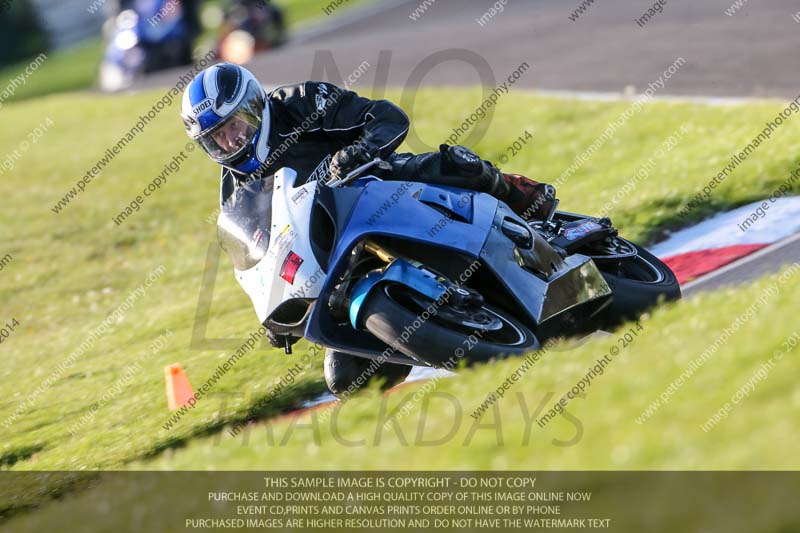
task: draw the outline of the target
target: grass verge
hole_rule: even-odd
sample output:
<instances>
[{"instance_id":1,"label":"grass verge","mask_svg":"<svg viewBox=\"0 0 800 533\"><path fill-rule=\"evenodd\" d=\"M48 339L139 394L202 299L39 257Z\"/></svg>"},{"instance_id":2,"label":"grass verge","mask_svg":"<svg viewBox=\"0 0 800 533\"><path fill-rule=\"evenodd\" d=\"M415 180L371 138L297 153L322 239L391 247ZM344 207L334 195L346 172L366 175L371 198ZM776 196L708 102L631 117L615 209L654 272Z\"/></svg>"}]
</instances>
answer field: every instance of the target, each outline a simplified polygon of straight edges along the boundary
<instances>
[{"instance_id":1,"label":"grass verge","mask_svg":"<svg viewBox=\"0 0 800 533\"><path fill-rule=\"evenodd\" d=\"M478 429L465 447L464 441L473 421L470 414L519 362L510 361L466 371L461 379L439 382L437 389L461 401L460 426L446 447L404 446L394 429L374 437L383 397L368 394L349 403L338 418L347 440L367 439L368 453L354 453L321 427L318 444L312 431L294 431L282 448L252 436L250 446L230 438L200 439L235 421L270 416L323 389L321 357L316 357L278 399L252 411L297 358L263 348L249 353L214 386L212 393L168 432L162 427L167 418L162 366L179 360L195 386L210 377L257 325L249 301L232 278L227 258L221 259L208 312L198 310L208 252L216 231L207 221L216 208L218 169L198 152L188 153L176 107L164 111L58 216L50 209L160 95L159 91L131 96L59 95L6 105L0 112L16 128L0 130L0 145L19 154L0 182L8 208L0 212L0 257L12 256L0 273L1 324L16 319L20 324L2 346L5 364L0 372L0 424L26 405L8 427L0 425L2 463L6 468L42 470L116 469L157 455L156 461L134 465L149 468L290 468L302 462L304 468L797 468L788 433L800 401L790 377L797 358L788 358L727 421L707 434L697 428L794 330L789 320L799 288L794 280L746 325L651 423L636 424L635 418L759 293L761 286L699 298L657 312L645 322L646 333L569 410L583 428L578 445L558 446L576 437L578 423L560 416L543 429L531 428L529 444L522 445L524 408L531 414L548 393L559 397L615 339L599 341L547 359L497 405L506 441L498 447L495 429ZM673 131L683 127L687 133L614 208L611 215L625 236L642 241L689 221L676 219L676 211L780 109L774 103L719 107L680 103L656 103L646 106L561 186L563 208L592 214L609 202ZM510 158L503 168L545 180L558 176L629 104L557 100L518 93L501 99L484 138L472 147L488 159ZM732 207L769 195L797 164L799 123L789 120L715 191L711 203L691 216ZM435 146L481 102L478 90L423 90L410 108L419 142ZM181 150L188 160L120 227L112 221ZM224 346L201 350L191 348L193 327L208 317L207 337L230 339ZM448 400L429 394L428 424L447 422ZM121 314L113 312L161 265L165 271ZM420 416L413 411L398 423L412 443ZM507 147L527 129L534 137L513 158ZM25 150L21 143L48 118L53 124ZM389 411L409 395L401 392L385 401ZM106 330L86 343L111 314ZM159 455L194 440L185 451ZM158 350L153 344L171 331ZM275 428L285 437L286 421ZM134 362L142 367L129 377Z\"/></svg>"}]
</instances>

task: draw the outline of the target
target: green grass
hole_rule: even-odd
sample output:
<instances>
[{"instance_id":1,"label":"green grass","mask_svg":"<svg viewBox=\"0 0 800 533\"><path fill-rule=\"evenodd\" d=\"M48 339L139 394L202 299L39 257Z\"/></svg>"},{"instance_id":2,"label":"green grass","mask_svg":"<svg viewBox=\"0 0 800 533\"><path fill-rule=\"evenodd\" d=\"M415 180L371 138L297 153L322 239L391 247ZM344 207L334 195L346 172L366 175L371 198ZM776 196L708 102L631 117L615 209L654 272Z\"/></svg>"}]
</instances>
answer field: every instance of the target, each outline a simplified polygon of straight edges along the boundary
<instances>
[{"instance_id":1,"label":"green grass","mask_svg":"<svg viewBox=\"0 0 800 533\"><path fill-rule=\"evenodd\" d=\"M513 360L465 371L461 379L440 381L437 389L460 399L462 410L457 437L444 447L403 446L391 431L365 450L336 444L324 425L318 446L308 430L294 430L285 446L269 446L262 425L250 431L250 445L229 437L202 438L237 420L267 417L324 389L319 356L281 398L254 412L250 410L298 357L262 349L243 358L177 427L166 433L161 427L168 417L164 392L163 366L181 361L195 387L235 350L227 348L200 351L189 348L208 248L216 232L205 220L216 209L218 168L196 152L143 207L119 228L111 221L186 143L175 103L122 152L61 215L49 209L160 96L159 91L132 96L61 95L8 104L0 112L11 128L0 130L0 144L11 154L30 131L50 117L53 125L0 180L0 190L8 207L0 212L0 256L14 256L0 273L0 324L16 318L21 325L1 346L4 364L0 372L0 424L17 408L158 265L166 271L119 321L67 369L9 429L0 425L0 463L13 470L59 470L141 468L599 468L798 468L790 431L800 405L793 376L797 374L797 357L788 357L724 423L706 435L699 427L797 327L791 322L800 287L794 279L651 420L640 426L633 420L761 290L760 286L701 297L658 311L644 321L646 330L569 410L583 425L582 441L572 447L553 446L552 439L570 440L576 433L576 422L558 418L543 429L532 427L529 445L521 446L522 414L517 396L499 402L505 444L499 447L491 430L478 430L467 446L463 445L472 420L469 415L518 363ZM650 104L565 183L560 191L564 209L592 213L604 205L671 132L685 124L688 134L611 213L624 236L643 240L677 224L675 212L780 108L772 103L720 108L678 103ZM549 99L520 93L502 98L485 138L473 148L489 159L497 159L526 128L535 140L504 167L543 180L558 176L627 104ZM791 119L716 191L710 209L727 209L770 194L796 163L800 124ZM544 359L512 391L522 393L529 411L534 411L548 391L561 396L612 343L604 339ZM481 101L477 90L445 89L420 92L412 114L420 140L435 147ZM242 338L258 326L251 305L232 277L228 260L221 258L206 335L213 338ZM338 418L345 438L374 440L381 398L367 393L348 404ZM68 430L126 373L126 367L144 356L141 370L73 436ZM424 437L434 438L450 412L443 399L433 396ZM419 406L399 423L412 443L419 423ZM168 329L173 333L163 350L147 357L152 343ZM387 399L393 406L415 389L410 388ZM274 428L278 443L285 436L286 422ZM188 443L185 450L161 452Z\"/></svg>"},{"instance_id":2,"label":"green grass","mask_svg":"<svg viewBox=\"0 0 800 533\"><path fill-rule=\"evenodd\" d=\"M642 321L642 329L625 349L619 339L631 327L566 351L564 346L544 357L477 422L470 414L521 364L518 358L463 371L457 379L439 380L433 394L415 396L425 385L409 385L390 395L365 394L348 402L333 420L312 411L294 428L289 420L252 426L246 434L194 440L184 449L134 466L144 469L282 470L303 469L521 470L576 469L598 470L799 469L793 423L800 415L800 397L795 378L800 368L800 346L786 353L749 396L735 406L727 418L705 433L700 427L779 350L790 335L800 333L800 327L773 318L792 314L800 288L799 269L774 297L696 372L650 419L637 423L637 417L764 292L774 278L743 290L710 294L659 310ZM614 347L621 350L601 375L595 378L585 397L567 404L568 417L557 417L541 428L536 421ZM398 417L398 426L383 427L389 413L399 411L405 403L411 408L407 415ZM445 438L443 443L431 446L430 442ZM309 430L309 424L318 425L318 431Z\"/></svg>"},{"instance_id":3,"label":"green grass","mask_svg":"<svg viewBox=\"0 0 800 533\"><path fill-rule=\"evenodd\" d=\"M103 52L103 42L99 39L94 39L63 51L48 53L46 61L28 77L24 85L18 87L12 96L3 103L23 100L54 93L73 91L88 88L94 85ZM7 82L23 74L31 61L25 61L18 64L8 66L0 70L1 89L5 89Z\"/></svg>"},{"instance_id":4,"label":"green grass","mask_svg":"<svg viewBox=\"0 0 800 533\"><path fill-rule=\"evenodd\" d=\"M158 434L166 415L162 366L179 360L194 384L205 380L234 350L199 351L188 349L208 246L215 240L215 227L205 220L215 209L218 169L196 152L139 211L118 228L110 219L122 210L186 143L175 108L163 114L88 187L87 191L57 216L51 209L53 203L91 167L110 142L131 127L133 117L151 107L154 93L134 97L54 96L6 107L4 119L18 121L16 131L3 130L3 141L9 150L19 144L21 135L50 117L54 125L23 157L1 187L14 210L2 211L3 249L14 257L1 274L2 323L15 317L22 325L2 346L7 362L2 371L3 390L9 391L2 400L3 420L127 298L130 290L145 282L147 275L163 263L165 272L112 329L70 367L9 430L3 428L2 455L31 446L43 448L29 459L31 467L49 469L112 468L216 425L223 395L229 392L265 390L293 361L272 352L251 354L213 390L218 396L199 406L186 424L167 434ZM208 328L208 337L244 338L257 327L249 301L230 276L229 263L222 261ZM168 329L175 333L161 352L146 358L134 381L73 438L66 431L122 376L127 365L150 353L150 344ZM287 399L320 390L318 360L314 368L288 395ZM227 410L242 412L246 407L244 398L229 398ZM103 124L103 128L89 128L86 124ZM207 420L198 426L196 415Z\"/></svg>"},{"instance_id":5,"label":"green grass","mask_svg":"<svg viewBox=\"0 0 800 533\"><path fill-rule=\"evenodd\" d=\"M287 23L291 26L300 24L304 25L323 20L328 16L323 10L332 0L276 0L275 4L285 9L287 19ZM346 0L342 5L337 8L330 16L338 15L355 6L375 0Z\"/></svg>"}]
</instances>

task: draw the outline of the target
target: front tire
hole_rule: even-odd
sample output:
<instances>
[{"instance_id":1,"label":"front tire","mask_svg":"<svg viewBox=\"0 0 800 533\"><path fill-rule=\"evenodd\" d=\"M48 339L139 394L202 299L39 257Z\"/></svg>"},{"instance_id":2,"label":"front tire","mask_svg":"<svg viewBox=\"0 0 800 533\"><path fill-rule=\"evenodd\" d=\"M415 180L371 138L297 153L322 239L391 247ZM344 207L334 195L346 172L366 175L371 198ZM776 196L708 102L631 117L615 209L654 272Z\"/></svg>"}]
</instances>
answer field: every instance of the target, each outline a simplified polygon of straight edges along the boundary
<instances>
[{"instance_id":1,"label":"front tire","mask_svg":"<svg viewBox=\"0 0 800 533\"><path fill-rule=\"evenodd\" d=\"M365 325L368 331L393 348L431 366L453 368L462 358L469 362L482 362L503 356L523 354L539 348L539 344L534 334L523 324L505 312L483 305L461 324L457 323L456 319L462 311L445 304L435 309L428 319L423 320L425 310L434 303L404 285L393 283L387 283L375 289L364 304Z\"/></svg>"}]
</instances>

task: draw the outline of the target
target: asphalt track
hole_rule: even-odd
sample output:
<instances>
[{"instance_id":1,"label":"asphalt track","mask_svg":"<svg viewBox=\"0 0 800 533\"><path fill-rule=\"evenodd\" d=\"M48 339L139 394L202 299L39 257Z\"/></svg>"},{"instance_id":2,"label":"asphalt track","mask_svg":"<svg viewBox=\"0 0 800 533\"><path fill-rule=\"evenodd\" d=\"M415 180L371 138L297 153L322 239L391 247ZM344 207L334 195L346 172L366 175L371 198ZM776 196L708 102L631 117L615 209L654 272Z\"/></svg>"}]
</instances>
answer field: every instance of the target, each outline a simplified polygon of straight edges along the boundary
<instances>
[{"instance_id":1,"label":"asphalt track","mask_svg":"<svg viewBox=\"0 0 800 533\"><path fill-rule=\"evenodd\" d=\"M266 85L277 85L311 79L339 80L320 69L319 57L330 54L344 76L366 60L373 66L360 82L360 86L373 86L377 74L391 86L405 87L412 73L432 57L450 59L435 66L423 79L425 85L472 85L482 80L474 64L490 65L490 73L498 82L525 61L534 68L517 83L518 87L556 90L618 92L630 86L641 92L680 56L687 64L666 84L663 94L753 97L795 97L800 91L800 26L791 16L800 10L796 0L745 0L745 6L732 17L724 14L734 0L667 0L662 12L641 28L636 21L654 2L623 0L597 0L574 22L569 17L581 2L577 0L507 0L504 9L482 25L477 21L496 3L486 0L435 0L416 21L409 17L422 0L383 0L377 5L333 14L318 27L302 32L286 47L255 58L249 66ZM169 85L180 69L152 77L145 85ZM392 55L388 70L378 62L381 49ZM461 59L455 49L469 50L471 64ZM321 9L329 1L320 0Z\"/></svg>"},{"instance_id":2,"label":"asphalt track","mask_svg":"<svg viewBox=\"0 0 800 533\"><path fill-rule=\"evenodd\" d=\"M316 26L297 33L286 47L257 57L247 66L267 85L273 86L310 79L326 80L339 83L365 61L371 66L352 87L358 91L381 86L404 87L420 85L493 85L501 82L524 61L532 66L513 87L554 91L560 94L642 92L680 57L686 62L657 92L657 96L748 97L790 99L800 94L800 22L800 5L794 0L744 0L744 5L731 16L726 14L735 0L667 0L662 10L641 27L636 21L654 4L647 0L597 0L574 21L570 19L582 0L505 0L505 6L488 0L428 0L428 10L420 12L424 0L378 0L370 5L337 12ZM739 283L776 270L783 264L800 259L800 240L785 245L779 243L751 258L746 258L687 286L687 293ZM183 68L153 75L139 87L174 85ZM490 7L501 5L504 10L486 19ZM421 15L414 21L411 16L415 9ZM320 0L320 11L330 2Z\"/></svg>"},{"instance_id":3,"label":"asphalt track","mask_svg":"<svg viewBox=\"0 0 800 533\"><path fill-rule=\"evenodd\" d=\"M766 275L774 273L791 264L800 260L800 234L796 234L722 268L686 285L682 289L684 296L690 296L700 291L716 290L741 284Z\"/></svg>"}]
</instances>

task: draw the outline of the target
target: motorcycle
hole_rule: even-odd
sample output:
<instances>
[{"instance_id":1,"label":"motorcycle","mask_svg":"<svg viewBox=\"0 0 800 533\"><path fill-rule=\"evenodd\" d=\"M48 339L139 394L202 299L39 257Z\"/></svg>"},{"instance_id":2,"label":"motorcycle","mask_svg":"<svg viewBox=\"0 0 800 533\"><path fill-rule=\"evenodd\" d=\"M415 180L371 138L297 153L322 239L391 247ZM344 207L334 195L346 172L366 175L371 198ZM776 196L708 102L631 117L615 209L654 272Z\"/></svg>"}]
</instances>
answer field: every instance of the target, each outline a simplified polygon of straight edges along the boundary
<instances>
[{"instance_id":1,"label":"motorcycle","mask_svg":"<svg viewBox=\"0 0 800 533\"><path fill-rule=\"evenodd\" d=\"M232 3L225 13L225 21L222 28L218 46L218 55L222 61L240 64L248 63L256 53L279 47L286 42L286 31L283 13L279 7L263 0L251 1L238 0Z\"/></svg>"},{"instance_id":2,"label":"motorcycle","mask_svg":"<svg viewBox=\"0 0 800 533\"><path fill-rule=\"evenodd\" d=\"M534 351L550 338L587 334L637 316L660 301L680 298L680 287L669 268L645 249L619 236L609 220L553 210L547 220L526 222L502 202L485 193L415 182L384 181L368 170L387 167L377 158L334 183L313 178L296 187L297 172L285 167L272 176L223 191L218 226L219 243L232 260L236 279L251 299L260 322L277 333L301 337L329 348L336 366L351 365L332 379L326 358L326 379L335 395L363 384L376 376L404 379L413 366L451 368L462 359L471 364Z\"/></svg>"},{"instance_id":3,"label":"motorcycle","mask_svg":"<svg viewBox=\"0 0 800 533\"><path fill-rule=\"evenodd\" d=\"M136 78L142 74L192 63L192 44L196 33L186 16L186 9L179 0L136 0L131 3L131 7L122 11L107 23L108 42L99 71L99 83L101 90L109 92L117 91L130 87Z\"/></svg>"}]
</instances>

